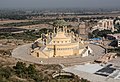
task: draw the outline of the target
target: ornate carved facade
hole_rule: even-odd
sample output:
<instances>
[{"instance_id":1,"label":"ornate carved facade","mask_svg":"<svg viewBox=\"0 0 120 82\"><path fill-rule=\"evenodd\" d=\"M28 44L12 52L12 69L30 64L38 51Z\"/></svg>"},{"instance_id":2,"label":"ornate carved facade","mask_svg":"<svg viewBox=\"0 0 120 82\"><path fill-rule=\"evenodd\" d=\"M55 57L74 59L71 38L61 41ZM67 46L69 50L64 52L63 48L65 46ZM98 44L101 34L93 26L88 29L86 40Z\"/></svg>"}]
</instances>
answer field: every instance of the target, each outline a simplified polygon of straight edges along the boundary
<instances>
[{"instance_id":1,"label":"ornate carved facade","mask_svg":"<svg viewBox=\"0 0 120 82\"><path fill-rule=\"evenodd\" d=\"M58 20L54 22L53 32L47 33L48 34L43 34L42 33L41 38L37 39L33 45L35 45L36 43L37 46L31 50L31 55L33 55L35 57L44 58L59 57L74 56L80 56L82 57L87 56L92 53L92 50L88 47L90 46L85 45L84 42L85 41L82 41L80 36L77 35L79 34L74 34L74 32L71 32L67 27L67 23L63 20Z\"/></svg>"}]
</instances>

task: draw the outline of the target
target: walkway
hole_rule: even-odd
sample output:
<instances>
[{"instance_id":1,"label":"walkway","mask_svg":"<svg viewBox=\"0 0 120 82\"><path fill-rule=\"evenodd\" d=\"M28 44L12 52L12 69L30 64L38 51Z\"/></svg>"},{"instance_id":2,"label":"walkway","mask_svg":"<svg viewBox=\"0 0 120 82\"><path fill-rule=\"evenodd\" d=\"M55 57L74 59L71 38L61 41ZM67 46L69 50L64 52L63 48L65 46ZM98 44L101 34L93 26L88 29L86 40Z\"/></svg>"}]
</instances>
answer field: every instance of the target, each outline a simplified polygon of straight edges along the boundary
<instances>
[{"instance_id":1,"label":"walkway","mask_svg":"<svg viewBox=\"0 0 120 82\"><path fill-rule=\"evenodd\" d=\"M104 49L99 46L91 44L88 45L93 49L95 55L94 56L90 56L81 58L80 57L66 58L51 58L47 59L41 58L36 58L31 55L30 54L30 48L31 44L27 44L25 45L19 46L15 49L14 49L12 53L12 57L23 60L39 64L58 64L71 65L75 65L86 62L93 61L100 56L103 55L104 51Z\"/></svg>"},{"instance_id":2,"label":"walkway","mask_svg":"<svg viewBox=\"0 0 120 82\"><path fill-rule=\"evenodd\" d=\"M80 77L88 80L92 82L120 82L120 80L115 79L102 76L93 74L91 73L83 72L75 69L75 66L71 66L73 67L69 67L62 69L66 72L70 72L74 74L79 76Z\"/></svg>"}]
</instances>

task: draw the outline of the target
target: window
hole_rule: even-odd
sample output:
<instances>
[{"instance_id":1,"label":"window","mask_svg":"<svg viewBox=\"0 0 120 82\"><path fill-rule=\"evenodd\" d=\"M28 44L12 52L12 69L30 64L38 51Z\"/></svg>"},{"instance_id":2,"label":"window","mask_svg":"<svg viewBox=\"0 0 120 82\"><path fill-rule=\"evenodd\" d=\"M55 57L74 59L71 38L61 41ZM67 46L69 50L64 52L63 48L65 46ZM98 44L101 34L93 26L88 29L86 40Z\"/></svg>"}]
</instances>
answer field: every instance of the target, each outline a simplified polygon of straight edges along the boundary
<instances>
[{"instance_id":1,"label":"window","mask_svg":"<svg viewBox=\"0 0 120 82\"><path fill-rule=\"evenodd\" d=\"M55 43L55 41L52 42Z\"/></svg>"},{"instance_id":2,"label":"window","mask_svg":"<svg viewBox=\"0 0 120 82\"><path fill-rule=\"evenodd\" d=\"M37 57L39 57L39 53L37 53Z\"/></svg>"}]
</instances>

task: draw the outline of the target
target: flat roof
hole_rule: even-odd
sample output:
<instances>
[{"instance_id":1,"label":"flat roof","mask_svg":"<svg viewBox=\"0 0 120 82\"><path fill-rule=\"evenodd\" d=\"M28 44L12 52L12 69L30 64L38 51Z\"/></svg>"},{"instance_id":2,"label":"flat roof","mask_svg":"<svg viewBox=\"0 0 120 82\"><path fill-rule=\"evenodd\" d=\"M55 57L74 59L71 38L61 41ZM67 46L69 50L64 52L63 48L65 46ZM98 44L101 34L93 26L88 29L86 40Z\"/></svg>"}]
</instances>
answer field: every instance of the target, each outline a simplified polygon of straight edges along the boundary
<instances>
[{"instance_id":1,"label":"flat roof","mask_svg":"<svg viewBox=\"0 0 120 82\"><path fill-rule=\"evenodd\" d=\"M73 68L79 71L82 71L90 73L94 73L99 70L103 68L105 68L99 64L86 64L84 65L77 65Z\"/></svg>"}]
</instances>

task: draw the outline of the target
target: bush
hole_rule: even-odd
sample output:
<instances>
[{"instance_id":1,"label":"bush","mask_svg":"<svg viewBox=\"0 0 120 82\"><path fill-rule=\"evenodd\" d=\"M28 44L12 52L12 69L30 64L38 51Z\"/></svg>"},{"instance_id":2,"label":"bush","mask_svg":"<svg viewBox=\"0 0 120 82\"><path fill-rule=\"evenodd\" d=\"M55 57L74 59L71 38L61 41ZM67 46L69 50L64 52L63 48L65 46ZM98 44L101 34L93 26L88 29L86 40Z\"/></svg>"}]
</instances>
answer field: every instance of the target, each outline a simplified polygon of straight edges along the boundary
<instances>
[{"instance_id":1,"label":"bush","mask_svg":"<svg viewBox=\"0 0 120 82\"><path fill-rule=\"evenodd\" d=\"M12 68L8 67L3 67L5 68L0 68L0 77L7 79L12 76L12 70L13 72Z\"/></svg>"},{"instance_id":2,"label":"bush","mask_svg":"<svg viewBox=\"0 0 120 82\"><path fill-rule=\"evenodd\" d=\"M23 78L26 77L27 71L26 73L27 67L26 69L26 64L22 62L17 62L16 66L12 67L14 68L16 73L18 76Z\"/></svg>"},{"instance_id":3,"label":"bush","mask_svg":"<svg viewBox=\"0 0 120 82\"><path fill-rule=\"evenodd\" d=\"M98 30L94 30L92 33L93 35L91 36L96 37L105 37L106 39L107 34L111 34L112 33L111 30L104 30L100 31L97 29Z\"/></svg>"}]
</instances>

